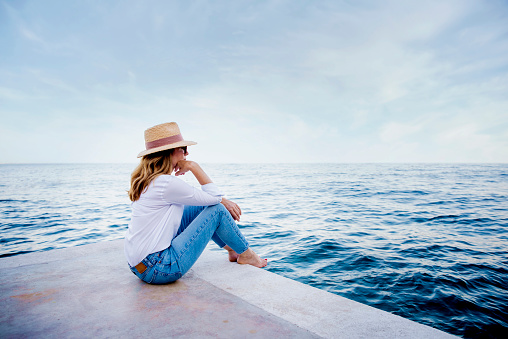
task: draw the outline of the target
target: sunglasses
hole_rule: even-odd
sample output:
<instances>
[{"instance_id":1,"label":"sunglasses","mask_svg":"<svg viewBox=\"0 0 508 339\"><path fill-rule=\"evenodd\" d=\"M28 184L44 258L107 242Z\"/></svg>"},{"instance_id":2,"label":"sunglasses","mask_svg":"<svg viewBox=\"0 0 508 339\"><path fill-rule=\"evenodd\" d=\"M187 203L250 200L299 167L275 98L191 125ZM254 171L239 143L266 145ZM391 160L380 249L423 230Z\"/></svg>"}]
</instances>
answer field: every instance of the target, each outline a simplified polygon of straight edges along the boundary
<instances>
[{"instance_id":1,"label":"sunglasses","mask_svg":"<svg viewBox=\"0 0 508 339\"><path fill-rule=\"evenodd\" d=\"M185 147L177 147L182 150L183 150L184 154L188 153L187 152L187 146L183 146Z\"/></svg>"}]
</instances>

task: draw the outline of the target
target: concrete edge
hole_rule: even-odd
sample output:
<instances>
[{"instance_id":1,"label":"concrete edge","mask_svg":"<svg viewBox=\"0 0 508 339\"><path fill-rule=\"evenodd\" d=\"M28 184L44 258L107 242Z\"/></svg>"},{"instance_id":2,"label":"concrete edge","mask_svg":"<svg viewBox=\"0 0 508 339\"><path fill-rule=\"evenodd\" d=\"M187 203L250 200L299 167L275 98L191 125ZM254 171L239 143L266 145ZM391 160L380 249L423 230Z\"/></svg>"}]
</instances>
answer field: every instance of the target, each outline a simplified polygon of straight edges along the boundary
<instances>
[{"instance_id":1,"label":"concrete edge","mask_svg":"<svg viewBox=\"0 0 508 339\"><path fill-rule=\"evenodd\" d=\"M224 259L224 253L208 250L200 258L192 268L195 275L217 287L234 295L274 315L320 336L330 338L339 337L362 338L405 338L410 337L455 338L455 336L425 325L404 318L301 283L270 272L264 269L230 263Z\"/></svg>"}]
</instances>

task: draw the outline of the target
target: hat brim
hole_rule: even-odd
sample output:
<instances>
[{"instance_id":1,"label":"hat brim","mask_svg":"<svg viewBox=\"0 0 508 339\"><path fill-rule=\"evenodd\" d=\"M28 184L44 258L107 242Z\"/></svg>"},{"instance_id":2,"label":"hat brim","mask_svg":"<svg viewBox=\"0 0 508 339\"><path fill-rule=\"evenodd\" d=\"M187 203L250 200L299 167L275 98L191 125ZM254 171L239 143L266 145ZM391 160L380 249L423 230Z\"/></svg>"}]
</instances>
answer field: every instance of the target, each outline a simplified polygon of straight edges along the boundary
<instances>
[{"instance_id":1,"label":"hat brim","mask_svg":"<svg viewBox=\"0 0 508 339\"><path fill-rule=\"evenodd\" d=\"M187 141L183 140L178 142L153 148L140 152L137 157L140 158L146 155L151 154L170 149L187 146L196 145L197 143L193 141Z\"/></svg>"}]
</instances>

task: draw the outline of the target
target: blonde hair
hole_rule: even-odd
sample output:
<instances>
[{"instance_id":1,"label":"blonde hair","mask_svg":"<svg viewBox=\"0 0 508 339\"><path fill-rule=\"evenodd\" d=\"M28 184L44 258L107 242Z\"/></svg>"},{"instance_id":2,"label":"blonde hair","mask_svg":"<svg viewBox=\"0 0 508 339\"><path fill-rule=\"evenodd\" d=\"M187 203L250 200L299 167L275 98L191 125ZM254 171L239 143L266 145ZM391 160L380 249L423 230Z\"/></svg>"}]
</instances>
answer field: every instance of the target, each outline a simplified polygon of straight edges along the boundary
<instances>
[{"instance_id":1,"label":"blonde hair","mask_svg":"<svg viewBox=\"0 0 508 339\"><path fill-rule=\"evenodd\" d=\"M143 156L139 164L133 172L131 176L131 182L130 189L128 193L131 201L135 201L139 199L141 194L145 191L152 181L160 175L167 174L171 174L173 170L171 163L171 156L174 150L173 148L168 150L154 153Z\"/></svg>"}]
</instances>

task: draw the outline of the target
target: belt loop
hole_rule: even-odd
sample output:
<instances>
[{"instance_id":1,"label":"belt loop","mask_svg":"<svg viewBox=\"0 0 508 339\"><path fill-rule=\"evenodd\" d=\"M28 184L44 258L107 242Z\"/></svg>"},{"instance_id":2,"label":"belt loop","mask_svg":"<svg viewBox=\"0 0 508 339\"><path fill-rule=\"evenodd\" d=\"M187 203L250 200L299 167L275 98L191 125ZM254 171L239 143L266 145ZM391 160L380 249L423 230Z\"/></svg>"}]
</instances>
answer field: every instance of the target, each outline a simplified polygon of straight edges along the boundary
<instances>
[{"instance_id":1,"label":"belt loop","mask_svg":"<svg viewBox=\"0 0 508 339\"><path fill-rule=\"evenodd\" d=\"M153 266L152 262L148 259L148 257L144 259L143 258L142 263L147 267L151 267Z\"/></svg>"}]
</instances>

